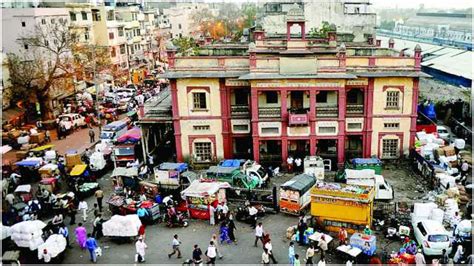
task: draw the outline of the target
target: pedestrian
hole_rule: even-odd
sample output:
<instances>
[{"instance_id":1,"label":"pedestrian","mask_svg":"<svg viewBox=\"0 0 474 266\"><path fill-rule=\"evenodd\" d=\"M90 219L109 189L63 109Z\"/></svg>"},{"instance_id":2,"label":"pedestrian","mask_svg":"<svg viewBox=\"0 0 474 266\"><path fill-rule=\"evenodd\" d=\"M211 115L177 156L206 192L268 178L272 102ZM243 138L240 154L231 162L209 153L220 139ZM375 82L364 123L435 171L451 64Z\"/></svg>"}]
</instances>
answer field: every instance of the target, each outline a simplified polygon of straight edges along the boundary
<instances>
[{"instance_id":1,"label":"pedestrian","mask_svg":"<svg viewBox=\"0 0 474 266\"><path fill-rule=\"evenodd\" d=\"M209 209L210 221L210 225L215 225L215 208L211 205L213 204L209 205Z\"/></svg>"},{"instance_id":2,"label":"pedestrian","mask_svg":"<svg viewBox=\"0 0 474 266\"><path fill-rule=\"evenodd\" d=\"M290 241L288 251L289 264L292 265L294 264L295 256L294 242L292 241Z\"/></svg>"},{"instance_id":3,"label":"pedestrian","mask_svg":"<svg viewBox=\"0 0 474 266\"><path fill-rule=\"evenodd\" d=\"M93 211L94 217L98 217L96 216L101 215L101 211L99 210L98 205L97 203L94 203Z\"/></svg>"},{"instance_id":4,"label":"pedestrian","mask_svg":"<svg viewBox=\"0 0 474 266\"><path fill-rule=\"evenodd\" d=\"M38 258L40 260L44 260L44 263L49 263L51 260L51 255L49 251L45 248L44 250L43 248L43 252L39 253Z\"/></svg>"},{"instance_id":5,"label":"pedestrian","mask_svg":"<svg viewBox=\"0 0 474 266\"><path fill-rule=\"evenodd\" d=\"M47 143L51 142L51 134L49 130L46 130L45 133L45 139Z\"/></svg>"},{"instance_id":6,"label":"pedestrian","mask_svg":"<svg viewBox=\"0 0 474 266\"><path fill-rule=\"evenodd\" d=\"M339 231L338 234L339 245L344 245L346 244L348 235L346 230L345 227L346 226L342 226Z\"/></svg>"},{"instance_id":7,"label":"pedestrian","mask_svg":"<svg viewBox=\"0 0 474 266\"><path fill-rule=\"evenodd\" d=\"M145 240L145 236L146 226L145 224L141 224L141 226L139 228L138 232L139 236L143 238L143 240Z\"/></svg>"},{"instance_id":8,"label":"pedestrian","mask_svg":"<svg viewBox=\"0 0 474 266\"><path fill-rule=\"evenodd\" d=\"M250 218L249 218L252 223L252 228L256 228L257 222L257 218L258 210L253 206L249 206L248 209L249 214Z\"/></svg>"},{"instance_id":9,"label":"pedestrian","mask_svg":"<svg viewBox=\"0 0 474 266\"><path fill-rule=\"evenodd\" d=\"M69 232L67 226L66 226L63 224L61 224L61 227L59 229L58 234L63 235L66 240L67 246L68 247L70 247L69 236Z\"/></svg>"},{"instance_id":10,"label":"pedestrian","mask_svg":"<svg viewBox=\"0 0 474 266\"><path fill-rule=\"evenodd\" d=\"M10 193L5 196L5 200L9 203L9 206L13 206L13 205L15 202L16 201L15 196L13 193Z\"/></svg>"},{"instance_id":11,"label":"pedestrian","mask_svg":"<svg viewBox=\"0 0 474 266\"><path fill-rule=\"evenodd\" d=\"M312 242L307 250L306 255L306 265L313 265L313 258L315 254L315 248L313 243Z\"/></svg>"},{"instance_id":12,"label":"pedestrian","mask_svg":"<svg viewBox=\"0 0 474 266\"><path fill-rule=\"evenodd\" d=\"M295 171L297 172L301 172L302 161L301 158L297 157L294 161L295 165Z\"/></svg>"},{"instance_id":13,"label":"pedestrian","mask_svg":"<svg viewBox=\"0 0 474 266\"><path fill-rule=\"evenodd\" d=\"M194 246L194 248L192 254L192 260L195 266L196 265L201 265L203 261L202 258L203 253L202 251L196 243Z\"/></svg>"},{"instance_id":14,"label":"pedestrian","mask_svg":"<svg viewBox=\"0 0 474 266\"><path fill-rule=\"evenodd\" d=\"M236 227L232 217L229 217L228 228L228 233L230 240L236 244L237 244L237 241L234 233L237 228Z\"/></svg>"},{"instance_id":15,"label":"pedestrian","mask_svg":"<svg viewBox=\"0 0 474 266\"><path fill-rule=\"evenodd\" d=\"M213 242L216 249L217 257L218 255L220 260L221 259L223 258L222 252L221 254L219 246L219 241L216 234L213 234L211 237L210 242Z\"/></svg>"},{"instance_id":16,"label":"pedestrian","mask_svg":"<svg viewBox=\"0 0 474 266\"><path fill-rule=\"evenodd\" d=\"M93 128L90 128L89 131L90 143L94 143L95 141L95 133Z\"/></svg>"},{"instance_id":17,"label":"pedestrian","mask_svg":"<svg viewBox=\"0 0 474 266\"><path fill-rule=\"evenodd\" d=\"M369 225L366 225L365 229L364 229L363 233L367 235L371 235L372 234L372 230L370 229Z\"/></svg>"},{"instance_id":18,"label":"pedestrian","mask_svg":"<svg viewBox=\"0 0 474 266\"><path fill-rule=\"evenodd\" d=\"M86 199L82 199L79 203L78 208L78 210L82 212L83 216L83 221L86 222L87 220L87 216L88 206L86 201L84 200Z\"/></svg>"},{"instance_id":19,"label":"pedestrian","mask_svg":"<svg viewBox=\"0 0 474 266\"><path fill-rule=\"evenodd\" d=\"M148 155L148 160L149 166L151 169L154 165L154 160L152 155Z\"/></svg>"},{"instance_id":20,"label":"pedestrian","mask_svg":"<svg viewBox=\"0 0 474 266\"><path fill-rule=\"evenodd\" d=\"M86 243L87 248L90 254L90 260L94 262L94 263L97 261L97 257L96 250L98 247L98 245L96 239L90 234L88 234L87 237L88 237Z\"/></svg>"},{"instance_id":21,"label":"pedestrian","mask_svg":"<svg viewBox=\"0 0 474 266\"><path fill-rule=\"evenodd\" d=\"M301 264L300 260L299 259L299 255L297 254L295 254L295 257L293 265L296 266L300 266Z\"/></svg>"},{"instance_id":22,"label":"pedestrian","mask_svg":"<svg viewBox=\"0 0 474 266\"><path fill-rule=\"evenodd\" d=\"M318 261L318 266L326 266L325 257L321 256L321 258L319 262Z\"/></svg>"},{"instance_id":23,"label":"pedestrian","mask_svg":"<svg viewBox=\"0 0 474 266\"><path fill-rule=\"evenodd\" d=\"M102 212L102 201L104 196L104 192L99 188L94 194L95 198L96 196L98 207L100 212Z\"/></svg>"},{"instance_id":24,"label":"pedestrian","mask_svg":"<svg viewBox=\"0 0 474 266\"><path fill-rule=\"evenodd\" d=\"M99 238L100 234L99 236L99 226L101 222L101 214L98 214L98 216L94 218L93 223L93 230L92 235L97 238Z\"/></svg>"},{"instance_id":25,"label":"pedestrian","mask_svg":"<svg viewBox=\"0 0 474 266\"><path fill-rule=\"evenodd\" d=\"M215 262L217 254L217 249L214 243L214 241L210 241L210 243L207 249L206 254L206 255L208 258L207 264L210 264L215 265Z\"/></svg>"},{"instance_id":26,"label":"pedestrian","mask_svg":"<svg viewBox=\"0 0 474 266\"><path fill-rule=\"evenodd\" d=\"M255 239L254 246L257 247L257 243L259 239L262 243L263 245L263 237L264 231L263 226L261 222L259 222L255 229Z\"/></svg>"},{"instance_id":27,"label":"pedestrian","mask_svg":"<svg viewBox=\"0 0 474 266\"><path fill-rule=\"evenodd\" d=\"M467 177L468 172L469 168L469 165L467 161L468 160L464 160L461 166L461 180L464 185L464 182Z\"/></svg>"},{"instance_id":28,"label":"pedestrian","mask_svg":"<svg viewBox=\"0 0 474 266\"><path fill-rule=\"evenodd\" d=\"M271 258L271 259L273 263L274 264L278 264L278 263L275 258L273 254L272 243L271 244L271 239L267 239L269 240L265 243L264 248L264 250L267 250L270 258Z\"/></svg>"},{"instance_id":29,"label":"pedestrian","mask_svg":"<svg viewBox=\"0 0 474 266\"><path fill-rule=\"evenodd\" d=\"M138 208L137 213L137 215L139 218L142 224L146 222L148 216L148 212L142 205Z\"/></svg>"},{"instance_id":30,"label":"pedestrian","mask_svg":"<svg viewBox=\"0 0 474 266\"><path fill-rule=\"evenodd\" d=\"M421 249L418 249L418 250L415 256L415 260L416 266L422 266L426 265L426 261Z\"/></svg>"},{"instance_id":31,"label":"pedestrian","mask_svg":"<svg viewBox=\"0 0 474 266\"><path fill-rule=\"evenodd\" d=\"M270 265L270 257L269 252L268 250L264 248L263 251L261 261L263 265Z\"/></svg>"},{"instance_id":32,"label":"pedestrian","mask_svg":"<svg viewBox=\"0 0 474 266\"><path fill-rule=\"evenodd\" d=\"M181 241L179 241L178 236L179 235L175 234L172 241L172 246L173 252L169 254L168 253L168 258L172 258L170 257L177 253L177 257L178 259L181 258L181 254L180 247Z\"/></svg>"},{"instance_id":33,"label":"pedestrian","mask_svg":"<svg viewBox=\"0 0 474 266\"><path fill-rule=\"evenodd\" d=\"M305 243L305 236L304 234L307 228L307 225L304 219L304 217L301 217L299 221L298 226L299 242L300 245L304 245Z\"/></svg>"},{"instance_id":34,"label":"pedestrian","mask_svg":"<svg viewBox=\"0 0 474 266\"><path fill-rule=\"evenodd\" d=\"M141 236L140 235L135 245L136 247L135 263L136 262L145 262L145 250L147 249L147 245L144 241L143 237Z\"/></svg>"},{"instance_id":35,"label":"pedestrian","mask_svg":"<svg viewBox=\"0 0 474 266\"><path fill-rule=\"evenodd\" d=\"M75 203L70 203L69 207L68 208L68 213L70 217L70 225L74 225L75 223L76 216L77 212L77 210L74 204Z\"/></svg>"},{"instance_id":36,"label":"pedestrian","mask_svg":"<svg viewBox=\"0 0 474 266\"><path fill-rule=\"evenodd\" d=\"M462 245L458 245L456 252L453 259L454 263L458 264L461 263L462 257L463 259L464 252L463 247Z\"/></svg>"},{"instance_id":37,"label":"pedestrian","mask_svg":"<svg viewBox=\"0 0 474 266\"><path fill-rule=\"evenodd\" d=\"M321 250L321 257L322 259L325 255L328 249L328 245L325 239L325 237L326 236L322 235L319 241L318 246Z\"/></svg>"},{"instance_id":38,"label":"pedestrian","mask_svg":"<svg viewBox=\"0 0 474 266\"><path fill-rule=\"evenodd\" d=\"M227 219L228 218L229 210L228 206L227 206L226 202L223 202L222 205L222 213L224 217L224 219Z\"/></svg>"},{"instance_id":39,"label":"pedestrian","mask_svg":"<svg viewBox=\"0 0 474 266\"><path fill-rule=\"evenodd\" d=\"M81 248L81 249L85 249L86 245L86 240L87 232L86 228L81 224L83 223L79 223L77 229L76 227L75 232L76 240L78 244Z\"/></svg>"},{"instance_id":40,"label":"pedestrian","mask_svg":"<svg viewBox=\"0 0 474 266\"><path fill-rule=\"evenodd\" d=\"M290 156L292 155L288 156L287 161L288 173L292 173L293 171L293 164L294 160L292 156Z\"/></svg>"},{"instance_id":41,"label":"pedestrian","mask_svg":"<svg viewBox=\"0 0 474 266\"><path fill-rule=\"evenodd\" d=\"M229 229L227 220L225 220L221 223L220 230L220 243L222 244L226 242L227 242L229 245L232 241L229 236Z\"/></svg>"}]
</instances>

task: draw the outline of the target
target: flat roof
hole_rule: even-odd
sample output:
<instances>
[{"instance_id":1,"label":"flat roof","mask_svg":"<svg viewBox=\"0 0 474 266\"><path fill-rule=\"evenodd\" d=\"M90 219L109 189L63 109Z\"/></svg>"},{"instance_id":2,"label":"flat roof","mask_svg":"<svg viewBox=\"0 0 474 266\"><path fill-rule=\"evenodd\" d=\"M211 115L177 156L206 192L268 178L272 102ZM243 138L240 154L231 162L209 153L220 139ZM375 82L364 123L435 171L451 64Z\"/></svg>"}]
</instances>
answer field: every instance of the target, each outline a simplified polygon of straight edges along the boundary
<instances>
[{"instance_id":1,"label":"flat roof","mask_svg":"<svg viewBox=\"0 0 474 266\"><path fill-rule=\"evenodd\" d=\"M348 73L326 73L310 74L298 75L296 74L286 75L275 73L249 73L239 77L240 80L266 79L303 79L307 78L318 79L356 79L357 77L356 75Z\"/></svg>"},{"instance_id":2,"label":"flat roof","mask_svg":"<svg viewBox=\"0 0 474 266\"><path fill-rule=\"evenodd\" d=\"M169 72L162 74L161 74L157 77L162 78L217 78L234 77L238 77L242 75L249 73L247 72L231 72L217 71L213 72L205 71L180 71L178 72Z\"/></svg>"}]
</instances>

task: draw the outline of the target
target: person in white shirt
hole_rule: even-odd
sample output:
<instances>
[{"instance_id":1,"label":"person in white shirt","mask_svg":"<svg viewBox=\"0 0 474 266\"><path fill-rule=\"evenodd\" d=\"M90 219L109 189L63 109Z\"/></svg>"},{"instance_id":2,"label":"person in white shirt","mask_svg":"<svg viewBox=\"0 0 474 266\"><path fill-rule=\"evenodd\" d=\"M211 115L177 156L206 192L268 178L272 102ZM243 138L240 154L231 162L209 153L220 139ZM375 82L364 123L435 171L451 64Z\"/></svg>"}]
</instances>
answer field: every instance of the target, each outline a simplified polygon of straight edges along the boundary
<instances>
[{"instance_id":1,"label":"person in white shirt","mask_svg":"<svg viewBox=\"0 0 474 266\"><path fill-rule=\"evenodd\" d=\"M300 158L296 158L295 160L295 164L296 168L295 166L295 171L299 172L302 164L302 160Z\"/></svg>"},{"instance_id":2,"label":"person in white shirt","mask_svg":"<svg viewBox=\"0 0 474 266\"><path fill-rule=\"evenodd\" d=\"M11 193L10 193L5 196L5 200L9 203L10 206L14 204L15 200L15 195Z\"/></svg>"},{"instance_id":3,"label":"person in white shirt","mask_svg":"<svg viewBox=\"0 0 474 266\"><path fill-rule=\"evenodd\" d=\"M253 206L249 206L248 210L250 217L250 218L252 222L252 227L255 228L256 226L257 220L257 216L258 210Z\"/></svg>"},{"instance_id":4,"label":"person in white shirt","mask_svg":"<svg viewBox=\"0 0 474 266\"><path fill-rule=\"evenodd\" d=\"M224 202L222 206L222 212L226 218L228 215L229 209L226 203Z\"/></svg>"},{"instance_id":5,"label":"person in white shirt","mask_svg":"<svg viewBox=\"0 0 474 266\"><path fill-rule=\"evenodd\" d=\"M273 264L278 264L278 263L274 257L272 249L271 239L267 239L269 240L265 243L264 248L264 249L268 251L269 256L272 260Z\"/></svg>"},{"instance_id":6,"label":"person in white shirt","mask_svg":"<svg viewBox=\"0 0 474 266\"><path fill-rule=\"evenodd\" d=\"M215 246L213 241L210 241L210 246L209 244L208 248L206 252L206 255L209 259L207 263L208 264L216 265L215 264L215 262L217 254L217 248Z\"/></svg>"},{"instance_id":7,"label":"person in white shirt","mask_svg":"<svg viewBox=\"0 0 474 266\"><path fill-rule=\"evenodd\" d=\"M147 249L147 245L144 241L142 236L141 235L136 243L136 251L137 253L135 257L135 262L145 262L145 250Z\"/></svg>"},{"instance_id":8,"label":"person in white shirt","mask_svg":"<svg viewBox=\"0 0 474 266\"><path fill-rule=\"evenodd\" d=\"M421 266L426 265L426 261L421 249L418 249L418 251L415 256L415 262L417 266Z\"/></svg>"},{"instance_id":9,"label":"person in white shirt","mask_svg":"<svg viewBox=\"0 0 474 266\"><path fill-rule=\"evenodd\" d=\"M263 265L269 265L270 263L270 258L269 253L267 249L264 249L262 254L262 258L261 261Z\"/></svg>"},{"instance_id":10,"label":"person in white shirt","mask_svg":"<svg viewBox=\"0 0 474 266\"><path fill-rule=\"evenodd\" d=\"M255 231L255 239L254 246L257 247L258 240L260 240L262 243L263 245L263 237L264 231L262 223L261 222L256 226Z\"/></svg>"},{"instance_id":11,"label":"person in white shirt","mask_svg":"<svg viewBox=\"0 0 474 266\"><path fill-rule=\"evenodd\" d=\"M87 203L84 199L80 201L78 206L78 210L81 211L82 211L83 217L83 221L85 222L87 221L87 217L88 205Z\"/></svg>"},{"instance_id":12,"label":"person in white shirt","mask_svg":"<svg viewBox=\"0 0 474 266\"><path fill-rule=\"evenodd\" d=\"M51 260L51 255L47 249L43 249L43 252L38 254L38 259L41 260L43 259L45 263L49 263Z\"/></svg>"},{"instance_id":13,"label":"person in white shirt","mask_svg":"<svg viewBox=\"0 0 474 266\"><path fill-rule=\"evenodd\" d=\"M165 203L165 206L172 206L173 204L173 197L172 195L168 195L170 196L166 196L163 200L164 205Z\"/></svg>"},{"instance_id":14,"label":"person in white shirt","mask_svg":"<svg viewBox=\"0 0 474 266\"><path fill-rule=\"evenodd\" d=\"M294 160L292 156L291 155L287 158L287 162L288 172L291 173L293 172L293 164Z\"/></svg>"},{"instance_id":15,"label":"person in white shirt","mask_svg":"<svg viewBox=\"0 0 474 266\"><path fill-rule=\"evenodd\" d=\"M178 236L176 233L173 238L172 243L173 252L169 254L168 253L168 258L172 258L170 257L177 253L177 257L178 259L181 258L181 252L179 246L180 248L181 241L179 241Z\"/></svg>"}]
</instances>

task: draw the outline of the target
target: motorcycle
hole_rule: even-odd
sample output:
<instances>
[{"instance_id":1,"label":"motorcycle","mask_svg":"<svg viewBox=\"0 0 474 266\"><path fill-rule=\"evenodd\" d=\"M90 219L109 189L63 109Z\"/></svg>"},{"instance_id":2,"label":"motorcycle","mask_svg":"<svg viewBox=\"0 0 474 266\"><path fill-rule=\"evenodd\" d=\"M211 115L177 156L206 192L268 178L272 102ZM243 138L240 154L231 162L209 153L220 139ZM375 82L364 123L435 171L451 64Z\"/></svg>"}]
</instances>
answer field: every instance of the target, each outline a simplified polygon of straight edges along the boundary
<instances>
[{"instance_id":1,"label":"motorcycle","mask_svg":"<svg viewBox=\"0 0 474 266\"><path fill-rule=\"evenodd\" d=\"M175 215L171 217L168 213L165 217L165 221L167 225L169 228L178 227L187 227L189 224L188 220L184 214L179 212L177 212L176 215Z\"/></svg>"},{"instance_id":2,"label":"motorcycle","mask_svg":"<svg viewBox=\"0 0 474 266\"><path fill-rule=\"evenodd\" d=\"M396 240L398 239L402 241L402 243L405 239L405 238L410 236L411 229L407 226L401 225L400 221L397 219L392 217L389 224L386 228L385 233L386 231L385 237L388 239Z\"/></svg>"},{"instance_id":3,"label":"motorcycle","mask_svg":"<svg viewBox=\"0 0 474 266\"><path fill-rule=\"evenodd\" d=\"M248 207L244 206L241 206L237 208L236 216L236 220L239 221L244 222L248 224L254 224L255 222L254 218L251 216L250 216ZM258 212L257 213L257 218L265 216L266 212L266 211L263 205L254 205Z\"/></svg>"}]
</instances>

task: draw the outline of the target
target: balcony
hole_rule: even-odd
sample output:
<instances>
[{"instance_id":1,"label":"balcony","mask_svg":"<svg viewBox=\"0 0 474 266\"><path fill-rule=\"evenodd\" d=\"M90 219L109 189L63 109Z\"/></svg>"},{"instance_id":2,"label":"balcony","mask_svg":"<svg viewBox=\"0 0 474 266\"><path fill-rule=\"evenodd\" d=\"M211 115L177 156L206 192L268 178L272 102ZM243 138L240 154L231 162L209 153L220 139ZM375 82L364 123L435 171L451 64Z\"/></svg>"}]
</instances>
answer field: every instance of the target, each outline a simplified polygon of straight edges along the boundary
<instances>
[{"instance_id":1,"label":"balcony","mask_svg":"<svg viewBox=\"0 0 474 266\"><path fill-rule=\"evenodd\" d=\"M346 113L349 114L363 114L364 112L364 105L360 104L348 104L346 108Z\"/></svg>"},{"instance_id":2,"label":"balcony","mask_svg":"<svg viewBox=\"0 0 474 266\"><path fill-rule=\"evenodd\" d=\"M280 107L259 107L259 118L280 118L281 116L281 111Z\"/></svg>"},{"instance_id":3,"label":"balcony","mask_svg":"<svg viewBox=\"0 0 474 266\"><path fill-rule=\"evenodd\" d=\"M309 117L308 112L297 112L291 111L288 116L288 120L289 126L296 126L307 125L309 122Z\"/></svg>"},{"instance_id":4,"label":"balcony","mask_svg":"<svg viewBox=\"0 0 474 266\"><path fill-rule=\"evenodd\" d=\"M249 112L249 106L247 105L231 105L231 117L236 118L248 118L250 113Z\"/></svg>"},{"instance_id":5,"label":"balcony","mask_svg":"<svg viewBox=\"0 0 474 266\"><path fill-rule=\"evenodd\" d=\"M319 117L337 117L338 115L338 106L336 105L328 105L326 106L322 106L316 107L316 116Z\"/></svg>"}]
</instances>

